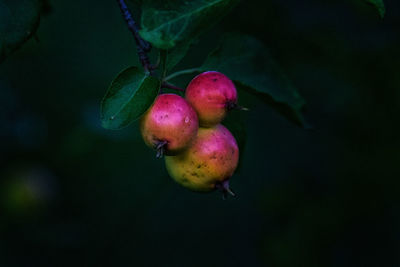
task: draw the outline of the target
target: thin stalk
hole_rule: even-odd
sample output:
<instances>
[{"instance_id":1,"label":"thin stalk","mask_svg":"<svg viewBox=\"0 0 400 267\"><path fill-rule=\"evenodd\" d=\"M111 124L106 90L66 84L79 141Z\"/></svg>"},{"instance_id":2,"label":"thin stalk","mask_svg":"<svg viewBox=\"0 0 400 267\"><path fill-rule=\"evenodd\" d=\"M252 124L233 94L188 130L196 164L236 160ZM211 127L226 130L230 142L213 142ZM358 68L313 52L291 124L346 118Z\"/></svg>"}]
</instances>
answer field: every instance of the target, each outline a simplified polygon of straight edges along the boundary
<instances>
[{"instance_id":1,"label":"thin stalk","mask_svg":"<svg viewBox=\"0 0 400 267\"><path fill-rule=\"evenodd\" d=\"M161 87L164 88L166 88L176 90L183 92L186 91L182 88L181 88L169 83L163 82Z\"/></svg>"},{"instance_id":2,"label":"thin stalk","mask_svg":"<svg viewBox=\"0 0 400 267\"><path fill-rule=\"evenodd\" d=\"M199 68L191 68L193 69L189 69L178 71L169 75L170 76L165 77L164 81L167 81L172 79L181 75L189 74L197 72L201 72L201 69Z\"/></svg>"}]
</instances>

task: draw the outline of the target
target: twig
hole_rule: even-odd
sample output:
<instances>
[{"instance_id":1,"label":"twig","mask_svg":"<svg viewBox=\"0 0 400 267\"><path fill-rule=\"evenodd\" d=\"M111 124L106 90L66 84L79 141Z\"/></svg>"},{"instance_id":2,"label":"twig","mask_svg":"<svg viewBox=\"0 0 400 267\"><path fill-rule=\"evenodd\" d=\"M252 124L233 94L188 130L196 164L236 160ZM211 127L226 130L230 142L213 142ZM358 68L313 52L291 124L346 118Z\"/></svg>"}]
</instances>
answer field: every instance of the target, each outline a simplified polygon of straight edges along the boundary
<instances>
[{"instance_id":1,"label":"twig","mask_svg":"<svg viewBox=\"0 0 400 267\"><path fill-rule=\"evenodd\" d=\"M119 6L124 18L127 23L129 29L133 35L137 46L137 52L140 60L143 67L146 72L150 73L150 75L154 75L154 71L158 66L158 64L154 66L150 62L149 58L148 53L151 49L151 44L140 37L139 32L139 28L134 19L129 9L124 0L117 0ZM162 84L162 88L167 88L184 92L185 90L176 86L171 84L164 81ZM186 73L190 73L195 71L195 69L190 70L186 70L172 74L170 78Z\"/></svg>"},{"instance_id":2,"label":"twig","mask_svg":"<svg viewBox=\"0 0 400 267\"><path fill-rule=\"evenodd\" d=\"M149 57L147 53L151 50L151 46L148 42L141 38L139 34L139 28L136 23L124 0L117 0L119 6L124 18L127 23L129 29L133 35L136 43L137 45L137 52L142 65L146 72L148 72L152 75L154 69L150 63L150 61Z\"/></svg>"},{"instance_id":3,"label":"twig","mask_svg":"<svg viewBox=\"0 0 400 267\"><path fill-rule=\"evenodd\" d=\"M164 88L166 88L180 91L184 92L185 90L182 88L176 86L172 84L165 82L163 82L161 87Z\"/></svg>"}]
</instances>

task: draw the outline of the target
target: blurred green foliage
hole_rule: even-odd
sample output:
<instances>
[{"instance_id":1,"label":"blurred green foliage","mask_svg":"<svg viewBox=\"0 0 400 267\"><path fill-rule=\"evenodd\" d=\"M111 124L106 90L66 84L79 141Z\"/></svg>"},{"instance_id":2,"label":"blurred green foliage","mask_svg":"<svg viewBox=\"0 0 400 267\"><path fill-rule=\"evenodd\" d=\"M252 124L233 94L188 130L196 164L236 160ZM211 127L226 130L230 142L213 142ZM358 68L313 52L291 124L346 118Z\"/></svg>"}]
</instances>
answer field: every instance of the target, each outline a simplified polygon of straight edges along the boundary
<instances>
[{"instance_id":1,"label":"blurred green foliage","mask_svg":"<svg viewBox=\"0 0 400 267\"><path fill-rule=\"evenodd\" d=\"M386 10L385 5L383 1L384 0L367 0L365 1L373 5L377 8L378 11L380 16L383 18L385 14Z\"/></svg>"},{"instance_id":2,"label":"blurred green foliage","mask_svg":"<svg viewBox=\"0 0 400 267\"><path fill-rule=\"evenodd\" d=\"M39 24L42 5L42 0L21 0L17 1L7 0L1 0L0 3L0 62L7 56L21 46L26 41L33 36Z\"/></svg>"}]
</instances>

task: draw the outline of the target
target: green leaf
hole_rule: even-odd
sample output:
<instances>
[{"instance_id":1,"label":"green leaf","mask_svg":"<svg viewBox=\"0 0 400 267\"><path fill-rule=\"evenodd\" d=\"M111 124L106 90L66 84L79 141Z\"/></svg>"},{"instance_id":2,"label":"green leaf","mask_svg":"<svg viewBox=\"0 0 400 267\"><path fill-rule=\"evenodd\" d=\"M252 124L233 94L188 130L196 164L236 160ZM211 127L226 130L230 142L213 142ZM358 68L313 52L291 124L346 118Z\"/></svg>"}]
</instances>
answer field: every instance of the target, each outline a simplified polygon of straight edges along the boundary
<instances>
[{"instance_id":1,"label":"green leaf","mask_svg":"<svg viewBox=\"0 0 400 267\"><path fill-rule=\"evenodd\" d=\"M366 1L368 3L369 3L375 6L377 9L381 18L383 18L385 16L386 10L383 0L363 0Z\"/></svg>"},{"instance_id":2,"label":"green leaf","mask_svg":"<svg viewBox=\"0 0 400 267\"><path fill-rule=\"evenodd\" d=\"M140 34L142 38L150 42L154 46L161 49L169 49L175 46L177 43L195 38L204 31L209 28L222 18L226 14L240 1L238 0L161 0L150 0L143 1L141 23L141 29Z\"/></svg>"},{"instance_id":3,"label":"green leaf","mask_svg":"<svg viewBox=\"0 0 400 267\"><path fill-rule=\"evenodd\" d=\"M101 104L101 111L102 127L109 129L119 129L124 127L144 114L154 101L160 90L160 82L157 78L147 75L143 71L136 67L129 67L120 73L112 82Z\"/></svg>"},{"instance_id":4,"label":"green leaf","mask_svg":"<svg viewBox=\"0 0 400 267\"><path fill-rule=\"evenodd\" d=\"M167 73L170 71L184 58L188 51L190 47L192 42L191 41L193 40L189 40L180 44L169 50L168 51L166 67Z\"/></svg>"},{"instance_id":5,"label":"green leaf","mask_svg":"<svg viewBox=\"0 0 400 267\"><path fill-rule=\"evenodd\" d=\"M32 37L38 27L40 18L41 4L41 0L0 0L0 62L4 60L4 58L17 49L25 42Z\"/></svg>"},{"instance_id":6,"label":"green leaf","mask_svg":"<svg viewBox=\"0 0 400 267\"><path fill-rule=\"evenodd\" d=\"M219 46L213 51L209 55L201 68L204 71L215 70L223 73L234 80L239 90L244 90L257 96L265 102L270 105L287 118L299 125L304 126L305 122L301 112L305 102L296 89L280 69L274 62L263 43L250 36L235 34L227 34L223 39Z\"/></svg>"}]
</instances>

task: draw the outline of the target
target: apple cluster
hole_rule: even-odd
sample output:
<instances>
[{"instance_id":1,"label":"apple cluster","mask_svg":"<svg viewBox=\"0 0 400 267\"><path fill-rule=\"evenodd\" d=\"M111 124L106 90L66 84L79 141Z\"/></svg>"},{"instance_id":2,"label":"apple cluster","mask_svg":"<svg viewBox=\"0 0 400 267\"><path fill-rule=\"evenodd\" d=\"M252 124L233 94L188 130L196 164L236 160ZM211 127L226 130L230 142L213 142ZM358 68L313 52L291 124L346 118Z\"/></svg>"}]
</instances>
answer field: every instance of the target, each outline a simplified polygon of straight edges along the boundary
<instances>
[{"instance_id":1,"label":"apple cluster","mask_svg":"<svg viewBox=\"0 0 400 267\"><path fill-rule=\"evenodd\" d=\"M224 196L228 193L234 195L229 186L229 180L237 166L239 158L239 149L235 139L228 129L221 124L228 111L237 107L237 92L234 84L228 77L221 73L214 71L208 71L198 75L190 82L185 91L185 98L175 94L160 94L152 105L142 118L140 122L140 130L145 143L150 147L156 149L158 158L165 155L166 168L170 176L178 183L191 190L201 192L209 192L217 189L223 192Z\"/></svg>"}]
</instances>

